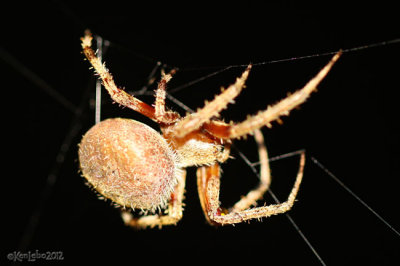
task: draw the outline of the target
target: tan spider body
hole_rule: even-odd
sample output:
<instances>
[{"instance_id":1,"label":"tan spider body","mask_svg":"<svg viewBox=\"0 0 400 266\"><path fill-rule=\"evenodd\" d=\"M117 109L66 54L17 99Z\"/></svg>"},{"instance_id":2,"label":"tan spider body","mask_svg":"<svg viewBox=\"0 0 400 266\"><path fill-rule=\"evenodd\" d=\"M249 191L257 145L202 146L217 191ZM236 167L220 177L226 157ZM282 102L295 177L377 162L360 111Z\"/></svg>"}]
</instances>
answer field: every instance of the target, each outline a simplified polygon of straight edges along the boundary
<instances>
[{"instance_id":1,"label":"tan spider body","mask_svg":"<svg viewBox=\"0 0 400 266\"><path fill-rule=\"evenodd\" d=\"M171 78L171 73L163 76L158 86L154 107L146 104L116 86L111 75L91 48L92 37L88 34L81 40L84 54L101 78L105 87L114 101L146 116L158 123L161 128L162 135L146 125L133 120L116 118L103 121L91 128L84 136L80 144L79 157L82 174L99 193L124 207L122 218L126 224L138 228L152 227L178 223L182 216L182 206L186 174L185 167L198 166L197 179L200 202L207 220L211 224L218 225L239 223L251 219L256 219L286 212L292 207L302 179L305 160L304 152L301 156L299 169L294 186L286 202L278 204L252 208L270 186L270 173L267 153L260 127L269 126L271 122L278 119L306 100L310 94L327 74L340 55L336 54L326 66L311 80L303 88L274 105L238 124L223 122L215 119L219 114L242 90L251 68L251 64L234 83L196 112L181 118L179 114L165 109L166 85ZM249 134L254 134L258 147L261 166L260 185L251 191L226 212L221 209L219 200L220 180L220 164L229 159L231 140ZM125 208L142 209L146 215L136 218ZM148 210L153 214L147 215Z\"/></svg>"}]
</instances>

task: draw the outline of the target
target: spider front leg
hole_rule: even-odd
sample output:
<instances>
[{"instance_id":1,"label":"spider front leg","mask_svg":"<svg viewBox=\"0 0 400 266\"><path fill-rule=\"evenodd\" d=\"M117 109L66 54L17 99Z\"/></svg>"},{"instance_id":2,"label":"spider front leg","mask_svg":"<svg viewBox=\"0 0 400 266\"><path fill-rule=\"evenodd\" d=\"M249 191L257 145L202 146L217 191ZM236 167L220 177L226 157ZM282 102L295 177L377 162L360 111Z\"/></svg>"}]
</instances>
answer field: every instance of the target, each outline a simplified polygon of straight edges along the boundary
<instances>
[{"instance_id":1,"label":"spider front leg","mask_svg":"<svg viewBox=\"0 0 400 266\"><path fill-rule=\"evenodd\" d=\"M183 201L184 195L186 174L186 170L182 170L182 171L178 179L178 182L173 193L172 192L171 198L168 204L168 209L165 215L147 215L137 218L133 217L133 215L128 211L123 211L121 214L123 220L125 224L138 229L143 229L148 227L153 228L157 226L160 228L164 225L174 225L182 218L183 208Z\"/></svg>"},{"instance_id":2,"label":"spider front leg","mask_svg":"<svg viewBox=\"0 0 400 266\"><path fill-rule=\"evenodd\" d=\"M175 136L181 138L190 133L198 129L205 123L209 122L211 118L215 116L219 116L220 111L226 108L229 103L233 103L233 99L240 94L241 90L244 88L246 79L247 79L252 66L251 63L242 74L241 77L237 78L235 83L231 85L220 94L215 97L211 102L206 102L204 107L178 121L172 130Z\"/></svg>"},{"instance_id":3,"label":"spider front leg","mask_svg":"<svg viewBox=\"0 0 400 266\"><path fill-rule=\"evenodd\" d=\"M90 63L94 69L101 79L104 86L114 101L119 104L129 108L142 114L148 117L153 120L156 120L155 113L155 109L151 106L143 102L131 95L127 93L123 90L117 87L112 76L101 61L96 55L91 47L92 43L92 37L90 32L86 32L84 37L81 39L83 52Z\"/></svg>"},{"instance_id":4,"label":"spider front leg","mask_svg":"<svg viewBox=\"0 0 400 266\"><path fill-rule=\"evenodd\" d=\"M302 152L300 161L300 165L296 180L291 192L286 202L261 207L257 207L244 210L232 211L226 213L221 210L219 201L220 183L220 168L218 164L216 164L209 166L203 166L197 170L198 186L202 208L207 218L210 223L219 225L240 223L241 222L252 219L257 219L274 215L284 213L291 209L295 200L302 180L305 161L305 156Z\"/></svg>"},{"instance_id":5,"label":"spider front leg","mask_svg":"<svg viewBox=\"0 0 400 266\"><path fill-rule=\"evenodd\" d=\"M314 92L319 84L326 76L332 67L340 57L342 53L338 51L323 69L301 89L299 90L272 106L269 106L266 110L262 111L255 115L248 118L244 121L240 123L232 123L228 124L220 122L211 121L203 125L203 128L216 137L224 139L232 139L244 136L263 126L271 127L271 123L276 120L279 120L282 115L289 115L289 112L301 104L305 102L312 92Z\"/></svg>"},{"instance_id":6,"label":"spider front leg","mask_svg":"<svg viewBox=\"0 0 400 266\"><path fill-rule=\"evenodd\" d=\"M168 74L162 73L162 77L160 83L159 81L158 87L156 91L155 104L154 103L155 109L155 118L156 118L158 122L166 124L171 124L178 120L180 117L178 113L171 111L167 111L165 107L166 89L167 84L170 80L172 77L172 75L177 71L173 70Z\"/></svg>"}]
</instances>

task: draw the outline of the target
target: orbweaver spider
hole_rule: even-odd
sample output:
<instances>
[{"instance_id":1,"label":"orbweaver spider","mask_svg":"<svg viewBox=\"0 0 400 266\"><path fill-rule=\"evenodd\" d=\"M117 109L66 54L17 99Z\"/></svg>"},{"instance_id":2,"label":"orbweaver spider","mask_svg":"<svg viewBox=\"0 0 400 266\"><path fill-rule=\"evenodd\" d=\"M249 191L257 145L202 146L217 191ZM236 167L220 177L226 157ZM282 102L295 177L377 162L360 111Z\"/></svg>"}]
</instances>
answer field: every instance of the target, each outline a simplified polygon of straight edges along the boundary
<instances>
[{"instance_id":1,"label":"orbweaver spider","mask_svg":"<svg viewBox=\"0 0 400 266\"><path fill-rule=\"evenodd\" d=\"M185 167L198 166L197 175L198 192L202 209L208 222L213 225L235 224L252 219L266 217L286 212L293 206L303 175L305 155L301 154L299 170L294 185L286 202L265 206L252 208L268 189L270 184L270 172L267 153L260 127L271 126L271 122L284 115L288 115L291 110L305 101L323 79L340 56L341 52L337 53L323 69L301 89L272 106L240 123L225 123L216 119L221 111L241 92L251 68L251 64L235 82L196 112L181 118L178 113L165 109L166 86L173 73L163 74L156 91L154 107L143 102L116 86L111 75L91 48L92 36L88 33L81 39L84 54L102 80L103 84L114 101L146 116L160 125L162 135L146 125L133 120L117 118L103 121L95 125L84 135L79 147L79 157L82 174L99 193L123 207L122 218L126 224L136 228L143 228L175 224L181 219L186 172ZM223 210L220 206L219 198L220 184L220 164L229 159L231 140L253 133L258 146L261 165L260 184L240 200L229 210ZM146 214L136 219L126 208L140 209Z\"/></svg>"}]
</instances>

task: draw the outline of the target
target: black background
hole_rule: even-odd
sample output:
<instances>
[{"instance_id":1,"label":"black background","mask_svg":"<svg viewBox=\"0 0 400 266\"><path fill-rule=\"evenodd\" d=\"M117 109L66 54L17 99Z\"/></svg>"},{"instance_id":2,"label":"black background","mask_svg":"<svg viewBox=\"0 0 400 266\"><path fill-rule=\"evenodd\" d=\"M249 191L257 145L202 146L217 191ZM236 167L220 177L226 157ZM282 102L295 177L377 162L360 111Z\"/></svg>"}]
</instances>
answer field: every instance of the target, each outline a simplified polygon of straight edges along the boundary
<instances>
[{"instance_id":1,"label":"black background","mask_svg":"<svg viewBox=\"0 0 400 266\"><path fill-rule=\"evenodd\" d=\"M274 265L319 265L317 259L284 215L238 225L213 228L206 223L198 201L194 169L188 170L184 218L175 226L137 232L124 226L119 216L119 211L108 202L99 201L78 173L77 146L81 137L94 123L93 99L94 95L93 73L81 53L79 39L87 27L110 42L104 58L117 83L131 91L142 87L157 61L180 69L168 87L172 89L229 66L292 58L346 49L399 38L395 8L381 3L370 7L341 5L336 2L326 6L307 5L284 1L280 4L187 2L180 5L166 2L142 5L113 1L107 3L85 2L42 1L38 3L27 2L5 8L1 23L3 114L3 131L10 134L3 138L7 148L2 177L3 218L7 223L2 234L1 261L7 261L7 254L14 251L62 251L67 264L78 261L141 263L141 259L159 264L169 261L173 263L219 263L233 260ZM399 259L400 238L329 177L325 172L310 160L312 155L396 228L400 228L398 212L399 144L398 100L395 96L399 88L399 42L345 53L309 101L284 119L283 125L274 124L273 129L263 129L271 157L305 148L308 154L304 180L296 203L290 215L328 265L394 265ZM239 121L303 86L329 60L330 56L320 56L307 59L265 64L253 68L245 90L221 115L227 120ZM230 206L257 183L257 178L235 152L236 158L223 166L221 201L224 206ZM197 108L235 80L244 68L235 67L172 94L192 109ZM271 163L273 177L272 190L283 201L290 191L297 170L298 158L294 157ZM111 102L103 90L102 120L108 117L130 117L156 127L151 121ZM47 92L26 73L27 68L74 106L72 111ZM254 140L236 141L237 147L253 162L258 161ZM177 105L167 102L171 108L185 114ZM152 104L152 96L142 96L142 100ZM80 106L83 114L73 114ZM272 203L270 196L266 194L265 201ZM46 180L56 180L52 186Z\"/></svg>"}]
</instances>

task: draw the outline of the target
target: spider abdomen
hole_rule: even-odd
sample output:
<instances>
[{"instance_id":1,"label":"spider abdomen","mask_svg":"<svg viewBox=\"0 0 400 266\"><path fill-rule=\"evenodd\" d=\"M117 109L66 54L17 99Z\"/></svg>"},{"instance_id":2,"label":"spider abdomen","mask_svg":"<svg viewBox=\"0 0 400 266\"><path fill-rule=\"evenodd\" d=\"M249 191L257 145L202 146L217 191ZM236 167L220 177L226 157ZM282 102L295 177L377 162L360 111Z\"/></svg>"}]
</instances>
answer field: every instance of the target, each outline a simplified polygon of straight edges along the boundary
<instances>
[{"instance_id":1,"label":"spider abdomen","mask_svg":"<svg viewBox=\"0 0 400 266\"><path fill-rule=\"evenodd\" d=\"M171 195L177 181L176 176L178 171L176 155L164 138L153 129L146 125L133 120L117 118L103 121L92 127L84 136L79 146L79 157L82 174L95 189L104 196L123 206L153 211L159 208L164 208Z\"/></svg>"}]
</instances>

